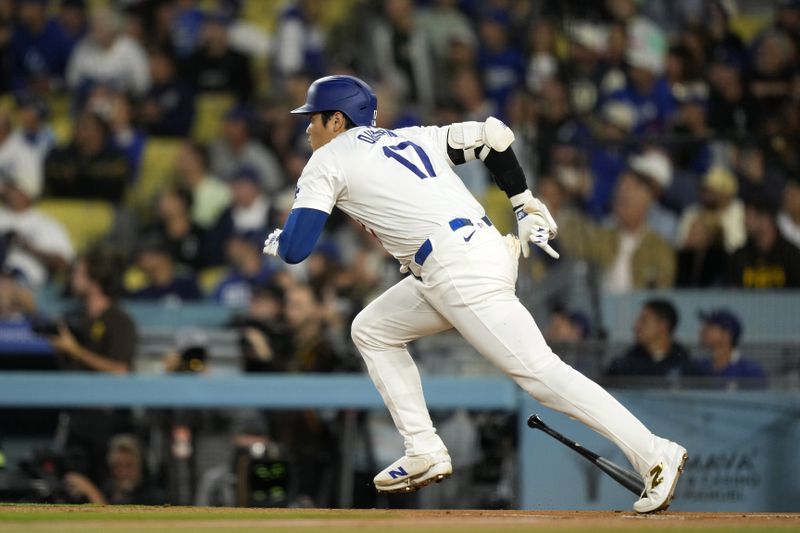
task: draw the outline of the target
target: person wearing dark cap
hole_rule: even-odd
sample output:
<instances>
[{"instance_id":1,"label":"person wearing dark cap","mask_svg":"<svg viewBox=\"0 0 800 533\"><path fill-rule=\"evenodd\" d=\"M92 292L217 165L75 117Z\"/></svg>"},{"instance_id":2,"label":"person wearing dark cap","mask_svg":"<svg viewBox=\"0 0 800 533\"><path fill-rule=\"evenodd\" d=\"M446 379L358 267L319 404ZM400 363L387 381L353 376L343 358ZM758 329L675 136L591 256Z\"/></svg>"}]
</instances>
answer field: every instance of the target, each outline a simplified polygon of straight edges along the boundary
<instances>
[{"instance_id":1,"label":"person wearing dark cap","mask_svg":"<svg viewBox=\"0 0 800 533\"><path fill-rule=\"evenodd\" d=\"M136 264L143 273L146 279L146 284L131 294L131 298L146 300L189 301L202 299L202 294L195 279L191 276L177 272L176 266L168 245L165 241L155 237L146 240L140 246Z\"/></svg>"},{"instance_id":2,"label":"person wearing dark cap","mask_svg":"<svg viewBox=\"0 0 800 533\"><path fill-rule=\"evenodd\" d=\"M724 309L716 309L708 312L699 312L699 319L703 322L700 334L700 344L701 348L710 352L710 357L698 362L698 369L701 375L719 378L725 378L726 381L740 379L750 380L750 384L763 385L766 379L766 374L759 363L742 357L739 347L739 342L743 329L739 318L731 311Z\"/></svg>"},{"instance_id":3,"label":"person wearing dark cap","mask_svg":"<svg viewBox=\"0 0 800 533\"><path fill-rule=\"evenodd\" d=\"M52 129L46 122L50 114L49 109L45 101L37 96L29 93L24 93L18 97L18 111L19 127L15 135L19 135L27 145L35 150L41 160L45 158L55 144L55 135Z\"/></svg>"},{"instance_id":4,"label":"person wearing dark cap","mask_svg":"<svg viewBox=\"0 0 800 533\"><path fill-rule=\"evenodd\" d=\"M237 233L242 234L252 232L263 236L276 221L276 212L269 197L264 193L262 180L258 171L252 167L244 166L236 170L231 176L228 183L231 195L231 205L222 212L214 226L208 234L207 244L209 252L208 259L209 263L218 264L225 260L227 242L230 237Z\"/></svg>"},{"instance_id":5,"label":"person wearing dark cap","mask_svg":"<svg viewBox=\"0 0 800 533\"><path fill-rule=\"evenodd\" d=\"M237 308L246 308L250 303L254 288L268 283L276 273L276 268L274 263L264 258L260 252L264 232L258 231L240 231L230 235L225 244L225 251L229 266L229 270L214 291L213 295L216 300L228 307Z\"/></svg>"},{"instance_id":6,"label":"person wearing dark cap","mask_svg":"<svg viewBox=\"0 0 800 533\"><path fill-rule=\"evenodd\" d=\"M800 250L787 241L780 233L775 218L775 210L763 196L754 196L745 200L745 223L747 238L746 244L734 254L728 265L727 279L728 285L736 287L765 289L796 288L800 287Z\"/></svg>"},{"instance_id":7,"label":"person wearing dark cap","mask_svg":"<svg viewBox=\"0 0 800 533\"><path fill-rule=\"evenodd\" d=\"M653 299L645 302L635 323L634 330L636 344L623 355L613 360L607 371L607 375L616 377L625 376L665 376L672 377L696 375L697 370L686 349L674 339L673 335L678 322L678 313L669 301L660 299Z\"/></svg>"},{"instance_id":8,"label":"person wearing dark cap","mask_svg":"<svg viewBox=\"0 0 800 533\"><path fill-rule=\"evenodd\" d=\"M245 106L237 105L228 110L225 114L220 136L213 140L208 147L209 157L209 165L212 173L224 179L228 179L240 168L245 166L255 170L259 175L262 181L264 189L269 193L274 193L281 189L285 184L283 172L279 161L273 152L255 139L252 133L255 117L251 109Z\"/></svg>"}]
</instances>

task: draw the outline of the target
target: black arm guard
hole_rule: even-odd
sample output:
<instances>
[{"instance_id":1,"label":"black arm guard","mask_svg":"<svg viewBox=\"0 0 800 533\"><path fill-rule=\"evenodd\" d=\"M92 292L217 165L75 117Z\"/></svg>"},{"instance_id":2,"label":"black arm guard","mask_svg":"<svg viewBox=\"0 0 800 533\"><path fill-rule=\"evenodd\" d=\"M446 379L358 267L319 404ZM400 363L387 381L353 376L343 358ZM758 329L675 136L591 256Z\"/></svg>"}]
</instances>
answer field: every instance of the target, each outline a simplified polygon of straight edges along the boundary
<instances>
[{"instance_id":1,"label":"black arm guard","mask_svg":"<svg viewBox=\"0 0 800 533\"><path fill-rule=\"evenodd\" d=\"M491 173L494 180L498 187L510 198L525 191L528 188L524 173L511 146L501 153L492 149L484 160L484 163Z\"/></svg>"}]
</instances>

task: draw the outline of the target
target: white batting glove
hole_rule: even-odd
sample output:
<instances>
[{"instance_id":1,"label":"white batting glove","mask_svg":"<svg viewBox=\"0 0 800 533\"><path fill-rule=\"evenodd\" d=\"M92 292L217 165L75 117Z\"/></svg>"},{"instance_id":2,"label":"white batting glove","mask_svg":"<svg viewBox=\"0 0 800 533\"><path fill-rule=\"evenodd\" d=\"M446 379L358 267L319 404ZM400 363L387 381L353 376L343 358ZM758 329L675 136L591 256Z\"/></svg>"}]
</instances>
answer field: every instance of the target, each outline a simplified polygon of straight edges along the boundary
<instances>
[{"instance_id":1,"label":"white batting glove","mask_svg":"<svg viewBox=\"0 0 800 533\"><path fill-rule=\"evenodd\" d=\"M281 229L276 229L265 239L264 246L262 251L263 255L268 255L277 256L278 254L279 238L283 230Z\"/></svg>"},{"instance_id":2,"label":"white batting glove","mask_svg":"<svg viewBox=\"0 0 800 533\"><path fill-rule=\"evenodd\" d=\"M555 221L544 203L534 197L530 191L526 191L511 198L518 224L518 232L522 253L525 258L529 257L530 253L529 243L533 243L553 258L557 260L560 256L547 242L556 237L558 229Z\"/></svg>"}]
</instances>

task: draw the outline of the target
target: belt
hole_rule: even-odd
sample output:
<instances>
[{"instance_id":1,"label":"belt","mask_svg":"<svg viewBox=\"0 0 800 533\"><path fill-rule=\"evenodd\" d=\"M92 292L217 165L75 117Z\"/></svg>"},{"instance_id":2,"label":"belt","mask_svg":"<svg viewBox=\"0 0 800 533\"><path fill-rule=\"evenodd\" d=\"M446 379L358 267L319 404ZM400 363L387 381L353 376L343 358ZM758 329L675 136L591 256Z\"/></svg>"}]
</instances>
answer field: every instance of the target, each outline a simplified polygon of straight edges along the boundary
<instances>
[{"instance_id":1,"label":"belt","mask_svg":"<svg viewBox=\"0 0 800 533\"><path fill-rule=\"evenodd\" d=\"M414 262L421 267L432 251L433 249L430 239L426 239L424 243L420 247L414 257ZM455 231L463 227L473 226L473 222L469 219L465 218L456 218L449 221L449 225L452 231ZM480 219L488 226L492 226L490 219L486 216L484 216Z\"/></svg>"}]
</instances>

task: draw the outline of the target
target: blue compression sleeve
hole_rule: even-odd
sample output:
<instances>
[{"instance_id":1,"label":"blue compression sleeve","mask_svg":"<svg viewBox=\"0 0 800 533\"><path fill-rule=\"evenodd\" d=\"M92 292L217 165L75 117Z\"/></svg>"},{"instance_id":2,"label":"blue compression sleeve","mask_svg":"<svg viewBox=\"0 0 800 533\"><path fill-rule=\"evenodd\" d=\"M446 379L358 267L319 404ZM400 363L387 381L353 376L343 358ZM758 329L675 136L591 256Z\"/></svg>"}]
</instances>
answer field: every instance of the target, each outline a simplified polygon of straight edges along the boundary
<instances>
[{"instance_id":1,"label":"blue compression sleeve","mask_svg":"<svg viewBox=\"0 0 800 533\"><path fill-rule=\"evenodd\" d=\"M323 211L310 208L299 208L291 210L279 239L278 254L286 263L295 264L300 262L310 255L320 236L329 215Z\"/></svg>"}]
</instances>

